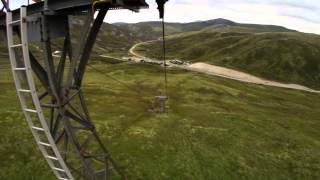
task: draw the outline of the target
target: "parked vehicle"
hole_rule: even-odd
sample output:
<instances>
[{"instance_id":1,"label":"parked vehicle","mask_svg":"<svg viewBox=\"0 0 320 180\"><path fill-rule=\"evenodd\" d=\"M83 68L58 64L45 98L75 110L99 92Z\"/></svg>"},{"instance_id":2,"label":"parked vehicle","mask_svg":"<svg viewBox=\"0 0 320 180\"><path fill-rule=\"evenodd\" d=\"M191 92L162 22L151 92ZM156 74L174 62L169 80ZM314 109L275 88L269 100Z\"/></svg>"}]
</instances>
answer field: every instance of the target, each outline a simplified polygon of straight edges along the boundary
<instances>
[{"instance_id":1,"label":"parked vehicle","mask_svg":"<svg viewBox=\"0 0 320 180\"><path fill-rule=\"evenodd\" d=\"M61 55L61 51L55 51L51 54L56 57L60 57Z\"/></svg>"},{"instance_id":2,"label":"parked vehicle","mask_svg":"<svg viewBox=\"0 0 320 180\"><path fill-rule=\"evenodd\" d=\"M174 60L171 60L170 63L179 65L183 65L185 63L181 60L176 60L178 59Z\"/></svg>"}]
</instances>

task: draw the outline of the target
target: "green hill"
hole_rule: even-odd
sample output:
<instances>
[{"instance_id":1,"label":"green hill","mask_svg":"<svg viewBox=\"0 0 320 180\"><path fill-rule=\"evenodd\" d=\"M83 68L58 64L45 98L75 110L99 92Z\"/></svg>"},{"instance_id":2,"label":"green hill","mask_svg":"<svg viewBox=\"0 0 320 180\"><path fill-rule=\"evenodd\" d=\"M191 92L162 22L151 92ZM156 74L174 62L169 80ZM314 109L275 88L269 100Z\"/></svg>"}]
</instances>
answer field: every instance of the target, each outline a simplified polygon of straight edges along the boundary
<instances>
[{"instance_id":1,"label":"green hill","mask_svg":"<svg viewBox=\"0 0 320 180\"><path fill-rule=\"evenodd\" d=\"M140 23L131 24L125 23L116 23L112 24L104 23L102 26L98 36L97 41L93 50L93 59L100 59L99 55L106 55L120 57L128 55L128 50L136 43L150 40L157 39L162 36L162 26L161 22L142 22ZM263 32L268 31L284 31L288 32L293 31L279 26L257 25L241 24L231 21L223 19L214 19L216 20L203 21L188 23L166 23L166 30L167 34L171 35L201 30L205 28L211 28L218 29L222 26L229 26L231 27L236 26L246 28L254 26L256 30L263 31ZM84 18L73 18L71 22L72 25L71 28L73 34L79 34L82 26L84 22ZM0 67L7 67L8 62L7 60L7 48L0 48ZM63 45L63 39L61 39L57 41L54 43L58 45ZM53 46L53 51L60 50L62 49L56 47L58 46ZM77 43L74 40L73 43ZM3 65L5 62L6 66ZM3 43L0 44L3 46Z\"/></svg>"},{"instance_id":2,"label":"green hill","mask_svg":"<svg viewBox=\"0 0 320 180\"><path fill-rule=\"evenodd\" d=\"M315 88L320 88L320 36L312 34L308 34L297 32L263 32L259 29L248 27L218 26L213 26L200 31L185 33L168 37L167 42L167 48L168 58L179 58L193 62L205 62L247 72L267 79L280 81L290 83L296 83L309 86ZM161 57L161 45L160 41L141 45L135 51L149 57L157 58Z\"/></svg>"},{"instance_id":3,"label":"green hill","mask_svg":"<svg viewBox=\"0 0 320 180\"><path fill-rule=\"evenodd\" d=\"M297 83L315 88L319 88L320 84L319 65L318 57L319 53L319 37L315 35L299 33L280 26L265 25L243 24L223 19L215 19L215 20L187 23L166 23L166 31L168 35L172 35L168 40L168 55L172 58L182 58L192 62L203 61L244 71L269 79L292 83ZM119 23L111 24L104 23L98 36L93 52L92 59L96 60L103 59L99 55L106 55L120 57L128 55L128 50L136 43L160 38L162 31L161 26L161 22L143 22L134 24ZM156 43L140 47L140 53L153 57L159 57L160 45ZM0 48L0 64L1 72L8 68L7 52L7 48ZM78 34L83 20L79 19L73 19L72 26L73 33ZM62 38L56 43L62 45ZM62 50L54 46L52 50Z\"/></svg>"}]
</instances>

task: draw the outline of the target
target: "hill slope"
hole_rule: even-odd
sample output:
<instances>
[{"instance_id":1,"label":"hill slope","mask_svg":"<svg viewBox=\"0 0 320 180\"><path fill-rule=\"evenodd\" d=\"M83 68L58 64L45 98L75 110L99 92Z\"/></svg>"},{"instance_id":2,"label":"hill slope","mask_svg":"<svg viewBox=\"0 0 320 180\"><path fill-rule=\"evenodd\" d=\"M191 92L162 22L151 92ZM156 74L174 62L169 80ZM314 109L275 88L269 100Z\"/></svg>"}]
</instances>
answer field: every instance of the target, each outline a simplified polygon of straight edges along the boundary
<instances>
[{"instance_id":1,"label":"hill slope","mask_svg":"<svg viewBox=\"0 0 320 180\"><path fill-rule=\"evenodd\" d=\"M169 69L169 81L168 92L170 99L168 103L168 113L162 114L148 113L149 105L140 99L153 99L155 95L160 95L157 91L163 87L162 68L157 66L126 63L113 65L96 65L100 70L136 89L143 89L143 95L138 95L113 80L95 72L89 68L83 87L91 115L103 142L107 144L113 156L131 180L148 179L166 179L179 180L183 179L198 180L217 179L232 180L236 179L243 180L270 179L276 180L291 179L320 179L320 149L319 136L320 98L318 94L247 84L176 69ZM2 92L0 96L0 145L0 179L16 180L23 179L55 179L38 150L20 109L12 82L0 84Z\"/></svg>"},{"instance_id":2,"label":"hill slope","mask_svg":"<svg viewBox=\"0 0 320 180\"><path fill-rule=\"evenodd\" d=\"M126 56L131 46L138 42L146 41L156 39L162 36L162 26L161 22L142 22L134 24L120 23L116 23L112 24L104 23L101 28L94 48L92 57L96 59L100 58L99 55L106 55L119 57ZM227 20L223 19L214 19L214 20L194 22L190 23L167 23L166 28L166 32L171 35L176 34L187 32L196 31L206 28L213 28L218 29L222 26L236 26L246 28L250 27L254 27L258 31L269 32L280 31L291 32L292 30L287 29L283 27L278 26L258 25L242 24ZM72 18L71 21L72 26L71 29L74 34L79 34L81 29L84 22L84 18ZM8 68L7 53L7 48L0 47L0 68L3 67ZM59 45L63 45L63 39L58 39L55 44ZM60 50L62 48L53 47L53 51ZM2 42L0 46L3 46ZM77 41L72 41L75 43Z\"/></svg>"},{"instance_id":3,"label":"hill slope","mask_svg":"<svg viewBox=\"0 0 320 180\"><path fill-rule=\"evenodd\" d=\"M296 83L316 88L320 88L320 36L295 32L261 32L253 28L223 26L225 27L210 27L200 31L180 34L167 38L167 49L169 58L181 58L193 62L206 62L247 72L265 78L290 83ZM161 45L160 41L141 45L135 51L150 57L158 58L161 57Z\"/></svg>"}]
</instances>

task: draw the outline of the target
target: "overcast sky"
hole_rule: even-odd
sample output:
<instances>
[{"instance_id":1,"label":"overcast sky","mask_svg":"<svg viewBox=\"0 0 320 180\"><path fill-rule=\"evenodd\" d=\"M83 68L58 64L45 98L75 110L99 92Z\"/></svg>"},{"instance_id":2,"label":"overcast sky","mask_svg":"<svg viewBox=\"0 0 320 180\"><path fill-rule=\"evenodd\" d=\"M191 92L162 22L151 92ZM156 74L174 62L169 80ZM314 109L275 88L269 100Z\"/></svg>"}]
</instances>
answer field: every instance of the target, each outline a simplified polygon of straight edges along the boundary
<instances>
[{"instance_id":1,"label":"overcast sky","mask_svg":"<svg viewBox=\"0 0 320 180\"><path fill-rule=\"evenodd\" d=\"M319 0L170 0L167 4L166 21L171 22L187 22L220 18L224 18L238 22L245 23L268 24L279 25L304 32L308 32L320 34L320 5ZM110 12L104 21L111 23L116 22L129 22L131 23L143 21L153 21L158 20L158 16L156 7L155 0L146 0L150 5L150 9L143 10L139 13L134 13L127 10L115 10ZM11 0L11 8L18 7L22 4L26 4L27 0Z\"/></svg>"}]
</instances>

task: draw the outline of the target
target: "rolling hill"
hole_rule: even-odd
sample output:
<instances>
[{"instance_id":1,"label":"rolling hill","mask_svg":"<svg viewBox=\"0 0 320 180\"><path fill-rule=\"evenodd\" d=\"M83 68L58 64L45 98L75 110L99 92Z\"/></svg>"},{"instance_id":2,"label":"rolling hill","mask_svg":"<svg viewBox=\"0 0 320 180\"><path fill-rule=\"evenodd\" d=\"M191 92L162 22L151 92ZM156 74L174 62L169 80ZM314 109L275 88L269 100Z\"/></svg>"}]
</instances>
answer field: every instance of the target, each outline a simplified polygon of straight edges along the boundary
<instances>
[{"instance_id":1,"label":"rolling hill","mask_svg":"<svg viewBox=\"0 0 320 180\"><path fill-rule=\"evenodd\" d=\"M99 55L109 55L119 57L125 56L128 54L128 50L136 43L150 40L157 39L162 36L162 26L161 22L142 22L140 23L131 24L125 23L116 23L112 24L104 23L102 26L98 36L97 41L93 50L93 55L95 58L99 58ZM168 35L172 35L190 32L197 31L201 30L205 28L214 28L216 29L222 26L232 26L241 27L245 29L250 27L254 27L256 31L267 32L291 32L293 31L280 26L264 25L260 25L244 24L236 23L232 21L224 19L214 19L214 20L194 22L190 23L166 23L166 31ZM71 18L71 29L73 34L79 34L82 26L84 22L84 18ZM0 67L6 57L7 57L7 48L0 48ZM63 42L62 38L55 43L60 46ZM59 48L53 47L53 51L60 50ZM73 43L77 43L74 40Z\"/></svg>"},{"instance_id":2,"label":"rolling hill","mask_svg":"<svg viewBox=\"0 0 320 180\"><path fill-rule=\"evenodd\" d=\"M190 23L166 23L166 32L170 37L167 43L169 58L182 58L188 61L195 62L202 61L243 71L268 79L291 83L297 83L315 88L320 88L319 62L318 58L320 50L318 45L320 41L318 36L310 34L304 34L280 26L249 24L243 24L224 19L214 19L214 20L194 22ZM121 23L110 24L104 23L98 36L93 52L92 59L103 59L99 55L106 55L118 57L127 56L129 48L139 42L157 39L162 35L161 22L142 22L133 24ZM138 52L151 57L159 57L160 47L159 42L142 46L136 49ZM6 48L0 48L0 68L7 69L8 65ZM83 23L83 19L73 19L72 24L72 29L75 34L79 33ZM56 44L62 44L61 38ZM53 47L54 52L60 48Z\"/></svg>"},{"instance_id":3,"label":"rolling hill","mask_svg":"<svg viewBox=\"0 0 320 180\"><path fill-rule=\"evenodd\" d=\"M169 36L167 39L167 50L168 58L178 58L193 62L205 62L238 70L247 72L267 79L290 83L296 83L316 88L320 88L320 36L313 34L308 34L297 32L262 32L254 27L246 27L223 25L215 25L201 30ZM156 58L160 58L162 50L161 42L156 41L151 43L143 44L136 48L136 52L149 57Z\"/></svg>"},{"instance_id":4,"label":"rolling hill","mask_svg":"<svg viewBox=\"0 0 320 180\"><path fill-rule=\"evenodd\" d=\"M225 19L220 18L206 21L200 21L188 23L166 23L166 31L167 35L171 35L195 31L199 31L209 27L220 26L240 27L245 28L252 28L257 31L264 32L296 32L293 30L291 30L284 27L271 25L267 25L249 24L238 23ZM128 30L132 32L138 37L143 40L147 40L156 39L162 36L162 22L142 22L140 23L129 24L127 23L114 23L113 25L121 29Z\"/></svg>"}]
</instances>

